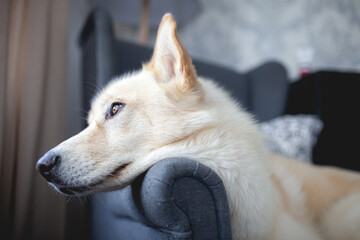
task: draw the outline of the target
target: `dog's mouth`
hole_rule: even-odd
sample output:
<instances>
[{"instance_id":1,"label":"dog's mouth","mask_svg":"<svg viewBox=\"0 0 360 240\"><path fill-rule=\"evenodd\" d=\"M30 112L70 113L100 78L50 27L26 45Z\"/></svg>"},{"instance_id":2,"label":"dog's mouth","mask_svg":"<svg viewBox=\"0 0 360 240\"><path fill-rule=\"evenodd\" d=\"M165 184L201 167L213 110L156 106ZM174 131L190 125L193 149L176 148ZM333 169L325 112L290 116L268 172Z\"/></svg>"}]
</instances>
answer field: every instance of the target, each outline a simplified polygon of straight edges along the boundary
<instances>
[{"instance_id":1,"label":"dog's mouth","mask_svg":"<svg viewBox=\"0 0 360 240\"><path fill-rule=\"evenodd\" d=\"M107 180L110 178L113 178L117 176L126 168L130 165L130 163L126 163L121 165L112 171L112 172L102 179L94 183L86 185L87 186L68 186L60 184L52 183L50 184L63 194L71 196L78 195L83 195L89 193L90 193L96 188L101 185Z\"/></svg>"}]
</instances>

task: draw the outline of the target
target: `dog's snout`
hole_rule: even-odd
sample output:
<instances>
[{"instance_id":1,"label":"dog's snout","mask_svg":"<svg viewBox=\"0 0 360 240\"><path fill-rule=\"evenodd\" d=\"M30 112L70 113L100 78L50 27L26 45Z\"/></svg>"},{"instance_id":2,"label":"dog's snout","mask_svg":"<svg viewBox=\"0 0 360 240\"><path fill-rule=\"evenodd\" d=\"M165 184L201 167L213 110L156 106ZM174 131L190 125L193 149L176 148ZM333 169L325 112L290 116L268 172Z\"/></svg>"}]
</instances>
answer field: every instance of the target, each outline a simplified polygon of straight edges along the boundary
<instances>
[{"instance_id":1,"label":"dog's snout","mask_svg":"<svg viewBox=\"0 0 360 240\"><path fill-rule=\"evenodd\" d=\"M39 173L48 181L50 181L54 167L60 163L61 159L61 158L59 155L49 152L39 159L36 165L36 168Z\"/></svg>"}]
</instances>

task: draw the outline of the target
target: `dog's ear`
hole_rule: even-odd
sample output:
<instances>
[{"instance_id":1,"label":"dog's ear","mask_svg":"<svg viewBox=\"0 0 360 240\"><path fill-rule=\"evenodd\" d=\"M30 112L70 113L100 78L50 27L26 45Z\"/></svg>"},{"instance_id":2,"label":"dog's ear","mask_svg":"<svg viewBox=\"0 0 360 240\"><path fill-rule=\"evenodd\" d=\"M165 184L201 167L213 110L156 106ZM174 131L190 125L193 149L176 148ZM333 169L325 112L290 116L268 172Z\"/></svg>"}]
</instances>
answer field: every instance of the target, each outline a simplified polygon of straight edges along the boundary
<instances>
[{"instance_id":1,"label":"dog's ear","mask_svg":"<svg viewBox=\"0 0 360 240\"><path fill-rule=\"evenodd\" d=\"M178 37L176 29L176 22L170 13L163 16L163 17L158 30L154 51L152 58L148 64L144 66L145 69L152 70L160 81L163 82L174 81L177 87L178 88L184 91L196 88L197 80L196 72L191 59L186 50L181 43Z\"/></svg>"}]
</instances>

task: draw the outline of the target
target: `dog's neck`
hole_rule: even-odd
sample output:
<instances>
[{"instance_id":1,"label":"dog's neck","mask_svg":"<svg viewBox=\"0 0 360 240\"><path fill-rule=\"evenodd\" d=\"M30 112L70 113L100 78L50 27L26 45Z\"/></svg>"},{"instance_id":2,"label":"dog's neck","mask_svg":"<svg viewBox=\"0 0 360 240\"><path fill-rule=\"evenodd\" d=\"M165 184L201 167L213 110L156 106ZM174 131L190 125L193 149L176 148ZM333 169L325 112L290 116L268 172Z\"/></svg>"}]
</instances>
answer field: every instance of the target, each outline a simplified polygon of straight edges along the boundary
<instances>
[{"instance_id":1,"label":"dog's neck","mask_svg":"<svg viewBox=\"0 0 360 240\"><path fill-rule=\"evenodd\" d=\"M254 121L248 114L243 112L237 104L224 92L220 90L211 82L201 79L201 82L204 88L208 88L206 92L211 92L204 100L209 102L209 105L218 105L208 111L216 111L217 119L209 126L204 127L193 133L169 144L165 145L158 149L152 152L143 159L144 163L143 166L151 166L161 159L175 157L182 157L195 160L213 169L221 178L227 191L231 213L233 232L234 237L244 238L260 239L256 236L268 236L273 229L269 229L270 224L273 220L274 201L272 198L272 185L270 179L267 158L267 152L263 144L262 137ZM238 125L238 129L233 127ZM236 188L233 186L241 186Z\"/></svg>"}]
</instances>

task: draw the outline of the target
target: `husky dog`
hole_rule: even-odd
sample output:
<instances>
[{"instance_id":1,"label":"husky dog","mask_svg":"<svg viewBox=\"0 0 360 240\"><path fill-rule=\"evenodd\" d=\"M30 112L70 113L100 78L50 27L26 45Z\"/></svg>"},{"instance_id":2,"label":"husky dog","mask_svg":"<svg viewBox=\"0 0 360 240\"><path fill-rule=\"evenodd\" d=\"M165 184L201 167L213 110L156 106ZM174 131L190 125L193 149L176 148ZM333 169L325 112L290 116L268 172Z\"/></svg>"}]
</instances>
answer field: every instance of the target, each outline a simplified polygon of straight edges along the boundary
<instances>
[{"instance_id":1,"label":"husky dog","mask_svg":"<svg viewBox=\"0 0 360 240\"><path fill-rule=\"evenodd\" d=\"M264 146L263 137L251 115L247 113L223 90L211 81L197 76L192 60L178 38L175 21L169 13L163 17L158 32L154 52L150 61L139 71L114 79L94 98L88 117L88 127L77 135L63 142L45 154L37 163L36 168L56 190L67 195L81 195L110 190L119 189L129 184L138 176L160 160L171 157L183 157L193 159L213 169L222 179L227 192L231 215L233 239L302 239L360 239L360 175L353 172L327 167L318 167L270 154Z\"/></svg>"}]
</instances>

